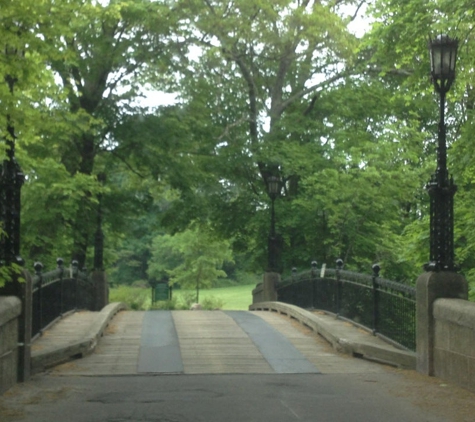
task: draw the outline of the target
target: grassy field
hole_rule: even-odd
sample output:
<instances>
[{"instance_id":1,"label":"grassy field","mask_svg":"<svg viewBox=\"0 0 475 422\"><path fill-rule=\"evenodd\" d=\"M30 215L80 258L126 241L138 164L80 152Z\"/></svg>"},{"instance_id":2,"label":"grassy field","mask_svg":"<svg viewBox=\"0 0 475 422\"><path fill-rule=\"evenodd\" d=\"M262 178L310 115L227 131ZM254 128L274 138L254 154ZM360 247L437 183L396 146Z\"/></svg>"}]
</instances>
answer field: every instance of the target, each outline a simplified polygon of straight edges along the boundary
<instances>
[{"instance_id":1,"label":"grassy field","mask_svg":"<svg viewBox=\"0 0 475 422\"><path fill-rule=\"evenodd\" d=\"M207 290L201 290L199 294L200 296L200 302L209 298L213 298L219 301L222 301L221 309L230 310L247 310L249 305L252 303L252 291L256 285L252 285L246 285L229 287L215 288ZM177 290L172 293L180 300L180 297L183 297L183 292L187 291ZM189 290L188 294L195 293Z\"/></svg>"},{"instance_id":2,"label":"grassy field","mask_svg":"<svg viewBox=\"0 0 475 422\"><path fill-rule=\"evenodd\" d=\"M241 285L229 287L216 288L205 290L200 290L200 302L203 303L207 302L213 304L212 308L216 307L226 310L247 310L252 301L252 291L256 284L249 285ZM122 302L127 304L130 309L137 310L146 310L151 308L151 288L143 288L121 285L110 289L109 302ZM195 291L182 290L175 289L173 292L174 303L176 309L189 309L190 298L194 296Z\"/></svg>"}]
</instances>

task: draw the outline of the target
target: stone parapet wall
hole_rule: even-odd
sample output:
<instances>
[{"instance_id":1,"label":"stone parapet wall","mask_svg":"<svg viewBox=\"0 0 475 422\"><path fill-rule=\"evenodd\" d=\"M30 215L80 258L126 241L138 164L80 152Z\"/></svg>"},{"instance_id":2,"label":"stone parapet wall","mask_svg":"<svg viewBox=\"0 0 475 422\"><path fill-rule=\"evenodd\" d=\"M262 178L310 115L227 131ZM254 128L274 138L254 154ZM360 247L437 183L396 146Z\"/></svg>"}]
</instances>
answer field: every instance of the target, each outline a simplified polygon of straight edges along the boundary
<instances>
[{"instance_id":1,"label":"stone parapet wall","mask_svg":"<svg viewBox=\"0 0 475 422\"><path fill-rule=\"evenodd\" d=\"M339 352L398 367L408 369L414 369L416 365L416 357L414 352L407 351L399 349L379 338L344 320L339 319L333 314L328 314L322 311L315 313L308 311L297 306L280 302L270 301L253 304L249 306L249 310L254 311L265 311L276 312L285 315L311 329L329 342L335 350Z\"/></svg>"},{"instance_id":2,"label":"stone parapet wall","mask_svg":"<svg viewBox=\"0 0 475 422\"><path fill-rule=\"evenodd\" d=\"M21 313L21 302L17 297L11 296L0 297L0 385L0 394L2 394L17 382L18 354L18 318Z\"/></svg>"},{"instance_id":3,"label":"stone parapet wall","mask_svg":"<svg viewBox=\"0 0 475 422\"><path fill-rule=\"evenodd\" d=\"M439 299L434 302L433 312L435 323L434 348L434 375L443 379L471 390L475 392L475 303L464 300L456 299Z\"/></svg>"}]
</instances>

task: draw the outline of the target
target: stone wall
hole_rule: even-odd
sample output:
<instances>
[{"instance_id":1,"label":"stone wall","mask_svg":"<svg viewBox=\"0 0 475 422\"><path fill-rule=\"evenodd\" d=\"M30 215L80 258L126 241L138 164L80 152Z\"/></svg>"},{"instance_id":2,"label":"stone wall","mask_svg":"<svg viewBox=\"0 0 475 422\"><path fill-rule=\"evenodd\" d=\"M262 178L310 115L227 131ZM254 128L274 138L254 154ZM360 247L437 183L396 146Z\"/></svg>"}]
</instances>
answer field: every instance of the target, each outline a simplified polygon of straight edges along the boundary
<instances>
[{"instance_id":1,"label":"stone wall","mask_svg":"<svg viewBox=\"0 0 475 422\"><path fill-rule=\"evenodd\" d=\"M0 297L0 385L0 395L14 385L17 381L18 361L18 318L21 313L21 302L17 297L11 296Z\"/></svg>"},{"instance_id":2,"label":"stone wall","mask_svg":"<svg viewBox=\"0 0 475 422\"><path fill-rule=\"evenodd\" d=\"M418 277L416 284L416 296L417 300L416 313L416 340L417 362L417 370L422 373L431 376L435 375L434 353L435 349L435 332L434 305L437 300L442 299L460 299L464 301L468 301L468 286L467 282L463 276L457 273L443 271L438 272L425 272Z\"/></svg>"},{"instance_id":3,"label":"stone wall","mask_svg":"<svg viewBox=\"0 0 475 422\"><path fill-rule=\"evenodd\" d=\"M433 312L435 321L434 356L434 375L450 382L471 390L475 392L475 303L464 300L456 299L439 299L434 302Z\"/></svg>"}]
</instances>

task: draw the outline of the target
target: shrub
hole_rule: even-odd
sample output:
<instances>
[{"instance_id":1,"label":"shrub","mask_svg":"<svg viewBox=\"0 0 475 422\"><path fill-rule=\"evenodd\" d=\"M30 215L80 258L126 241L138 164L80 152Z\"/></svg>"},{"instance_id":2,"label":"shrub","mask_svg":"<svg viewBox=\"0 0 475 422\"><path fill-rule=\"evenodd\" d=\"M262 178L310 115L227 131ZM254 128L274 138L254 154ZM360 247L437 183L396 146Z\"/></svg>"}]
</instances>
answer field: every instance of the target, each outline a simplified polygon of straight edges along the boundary
<instances>
[{"instance_id":1,"label":"shrub","mask_svg":"<svg viewBox=\"0 0 475 422\"><path fill-rule=\"evenodd\" d=\"M181 309L190 309L192 304L196 302L196 293L193 291L181 291L180 295Z\"/></svg>"},{"instance_id":2,"label":"shrub","mask_svg":"<svg viewBox=\"0 0 475 422\"><path fill-rule=\"evenodd\" d=\"M121 302L127 305L128 308L132 310L146 310L150 308L151 300L151 296L150 289L140 288L123 285L117 286L119 287L111 288L109 292L109 302Z\"/></svg>"},{"instance_id":3,"label":"shrub","mask_svg":"<svg viewBox=\"0 0 475 422\"><path fill-rule=\"evenodd\" d=\"M200 303L203 310L209 310L220 309L224 306L224 302L221 298L213 296L208 296L204 298L203 299Z\"/></svg>"},{"instance_id":4,"label":"shrub","mask_svg":"<svg viewBox=\"0 0 475 422\"><path fill-rule=\"evenodd\" d=\"M152 304L150 309L155 310L174 310L178 309L178 305L177 300L174 298L169 300L163 301L158 301Z\"/></svg>"}]
</instances>

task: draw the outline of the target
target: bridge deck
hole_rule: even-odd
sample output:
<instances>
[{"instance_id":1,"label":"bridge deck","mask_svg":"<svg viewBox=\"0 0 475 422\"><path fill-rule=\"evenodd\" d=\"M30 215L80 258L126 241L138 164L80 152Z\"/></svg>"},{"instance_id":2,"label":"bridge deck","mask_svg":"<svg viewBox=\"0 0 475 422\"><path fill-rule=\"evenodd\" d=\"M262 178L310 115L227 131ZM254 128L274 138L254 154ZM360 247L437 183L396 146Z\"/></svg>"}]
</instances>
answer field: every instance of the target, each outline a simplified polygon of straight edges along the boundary
<instances>
[{"instance_id":1,"label":"bridge deck","mask_svg":"<svg viewBox=\"0 0 475 422\"><path fill-rule=\"evenodd\" d=\"M168 312L163 313L121 312L109 321L118 309L117 304L109 304L107 309L94 313L80 312L68 316L52 327L34 345L34 360L52 363L52 358L71 357L90 347L104 331L105 323L111 322L92 355L56 367L50 371L34 377L27 383L19 384L0 400L0 421L50 422L66 418L72 422L139 421L266 421L375 422L423 421L440 422L473 420L473 395L412 371L393 370L381 365L335 353L331 346L311 330L290 319L275 312L255 312L237 315L220 311ZM300 364L303 356L318 373L279 374L279 358L285 362L284 368L296 370L286 351L283 355L269 353L256 337L269 337L269 330L280 334L285 346L273 346L280 352L292 344L299 353L292 352L293 360ZM360 336L360 346L376 338L332 316L330 321L320 326L334 329L341 341L353 341L356 335ZM182 363L179 375L155 376L162 371L170 370L159 362L168 355L175 356L168 364ZM241 375L242 371L255 372Z\"/></svg>"},{"instance_id":2,"label":"bridge deck","mask_svg":"<svg viewBox=\"0 0 475 422\"><path fill-rule=\"evenodd\" d=\"M162 311L134 312L124 311L115 317L92 355L54 368L54 374L82 375L87 376L173 373L194 374L227 374L317 373L358 373L379 372L384 370L378 365L336 354L327 343L312 332L276 313L234 311L230 312L216 311Z\"/></svg>"}]
</instances>

